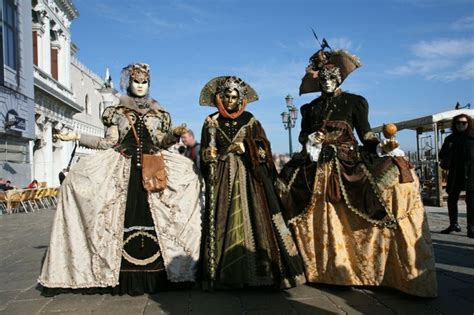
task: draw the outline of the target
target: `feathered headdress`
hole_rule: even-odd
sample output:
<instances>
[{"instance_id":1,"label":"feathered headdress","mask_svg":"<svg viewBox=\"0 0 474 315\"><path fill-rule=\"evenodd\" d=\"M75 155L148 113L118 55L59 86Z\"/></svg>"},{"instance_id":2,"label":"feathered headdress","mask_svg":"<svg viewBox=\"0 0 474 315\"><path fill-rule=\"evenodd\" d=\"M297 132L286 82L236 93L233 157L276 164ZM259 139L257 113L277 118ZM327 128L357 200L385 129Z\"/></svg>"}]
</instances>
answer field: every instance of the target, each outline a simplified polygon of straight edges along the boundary
<instances>
[{"instance_id":1,"label":"feathered headdress","mask_svg":"<svg viewBox=\"0 0 474 315\"><path fill-rule=\"evenodd\" d=\"M350 54L344 50L333 50L324 38L322 44L320 43L321 48L309 58L309 64L306 69L306 73L301 82L299 95L301 95L306 93L317 92L321 91L319 80L320 72L324 69L338 67L340 79L339 85L347 78L350 73L361 66L361 63L358 57ZM313 29L313 33L319 43L319 41Z\"/></svg>"}]
</instances>

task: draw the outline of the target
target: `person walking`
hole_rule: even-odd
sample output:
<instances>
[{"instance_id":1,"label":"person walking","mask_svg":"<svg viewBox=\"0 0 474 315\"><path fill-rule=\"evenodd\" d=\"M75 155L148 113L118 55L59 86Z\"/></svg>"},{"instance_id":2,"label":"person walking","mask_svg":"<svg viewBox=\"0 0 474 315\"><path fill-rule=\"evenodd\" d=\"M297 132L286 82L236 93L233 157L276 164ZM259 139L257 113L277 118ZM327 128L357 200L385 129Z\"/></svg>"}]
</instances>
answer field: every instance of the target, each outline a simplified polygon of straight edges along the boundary
<instances>
[{"instance_id":1,"label":"person walking","mask_svg":"<svg viewBox=\"0 0 474 315\"><path fill-rule=\"evenodd\" d=\"M465 114L461 114L454 117L452 123L452 134L446 137L439 154L441 162L440 167L448 171L448 176L446 190L448 194L448 209L450 226L440 232L443 234L448 234L454 231L461 232L461 228L458 223L458 203L461 190L466 192L467 232L468 238L474 238L474 147L474 134L472 118Z\"/></svg>"}]
</instances>

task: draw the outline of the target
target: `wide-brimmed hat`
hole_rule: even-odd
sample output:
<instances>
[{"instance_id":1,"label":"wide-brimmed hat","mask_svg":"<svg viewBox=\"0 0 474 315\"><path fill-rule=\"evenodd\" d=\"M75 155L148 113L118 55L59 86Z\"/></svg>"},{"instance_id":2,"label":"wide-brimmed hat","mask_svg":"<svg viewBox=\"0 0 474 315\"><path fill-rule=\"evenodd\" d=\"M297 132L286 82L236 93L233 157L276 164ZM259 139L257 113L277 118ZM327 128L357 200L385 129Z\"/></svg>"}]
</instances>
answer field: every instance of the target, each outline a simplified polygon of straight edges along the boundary
<instances>
[{"instance_id":1,"label":"wide-brimmed hat","mask_svg":"<svg viewBox=\"0 0 474 315\"><path fill-rule=\"evenodd\" d=\"M246 99L246 103L249 103L258 100L258 96L255 90L248 84L244 81L238 77L234 76L219 76L214 78L207 82L201 91L199 100L199 104L203 106L216 106L216 95L217 95L223 92L227 89L236 89L239 93L239 98L243 99L244 98Z\"/></svg>"},{"instance_id":2,"label":"wide-brimmed hat","mask_svg":"<svg viewBox=\"0 0 474 315\"><path fill-rule=\"evenodd\" d=\"M306 73L301 82L299 94L301 95L307 93L320 92L321 88L319 82L319 71L325 67L338 67L341 78L340 84L347 78L350 73L361 66L361 63L358 57L350 54L344 50L333 50L325 51L324 49L320 49L310 57L310 63L306 69Z\"/></svg>"}]
</instances>

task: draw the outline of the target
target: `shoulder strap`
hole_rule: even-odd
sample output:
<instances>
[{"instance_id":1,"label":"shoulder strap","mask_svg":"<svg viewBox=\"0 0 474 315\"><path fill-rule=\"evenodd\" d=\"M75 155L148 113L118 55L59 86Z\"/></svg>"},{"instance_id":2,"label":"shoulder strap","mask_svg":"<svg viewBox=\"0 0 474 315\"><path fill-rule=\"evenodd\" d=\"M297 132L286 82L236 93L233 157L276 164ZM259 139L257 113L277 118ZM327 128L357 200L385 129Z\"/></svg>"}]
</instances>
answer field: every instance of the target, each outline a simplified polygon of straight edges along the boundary
<instances>
[{"instance_id":1,"label":"shoulder strap","mask_svg":"<svg viewBox=\"0 0 474 315\"><path fill-rule=\"evenodd\" d=\"M135 139L138 145L140 145L140 140L137 134L136 130L132 121L128 113L126 111L124 114L128 120L130 125Z\"/></svg>"}]
</instances>

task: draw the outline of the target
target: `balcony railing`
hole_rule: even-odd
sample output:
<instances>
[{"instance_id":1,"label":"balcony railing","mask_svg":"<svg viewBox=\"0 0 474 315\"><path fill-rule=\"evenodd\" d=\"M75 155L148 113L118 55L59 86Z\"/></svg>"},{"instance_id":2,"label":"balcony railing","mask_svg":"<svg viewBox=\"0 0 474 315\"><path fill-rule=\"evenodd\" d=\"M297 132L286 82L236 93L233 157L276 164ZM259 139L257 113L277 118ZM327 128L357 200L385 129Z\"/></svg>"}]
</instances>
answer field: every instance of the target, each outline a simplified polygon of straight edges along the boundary
<instances>
[{"instance_id":1,"label":"balcony railing","mask_svg":"<svg viewBox=\"0 0 474 315\"><path fill-rule=\"evenodd\" d=\"M68 88L60 83L38 67L34 65L34 82L35 86L61 101L70 107L77 112L82 112L85 108L76 102L75 97L72 91Z\"/></svg>"}]
</instances>

